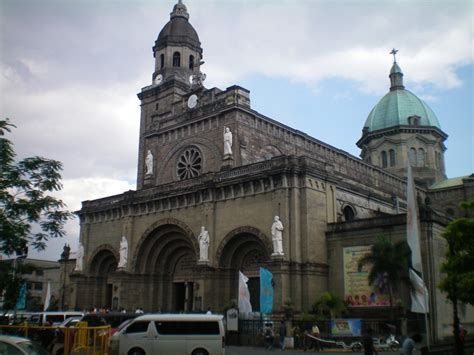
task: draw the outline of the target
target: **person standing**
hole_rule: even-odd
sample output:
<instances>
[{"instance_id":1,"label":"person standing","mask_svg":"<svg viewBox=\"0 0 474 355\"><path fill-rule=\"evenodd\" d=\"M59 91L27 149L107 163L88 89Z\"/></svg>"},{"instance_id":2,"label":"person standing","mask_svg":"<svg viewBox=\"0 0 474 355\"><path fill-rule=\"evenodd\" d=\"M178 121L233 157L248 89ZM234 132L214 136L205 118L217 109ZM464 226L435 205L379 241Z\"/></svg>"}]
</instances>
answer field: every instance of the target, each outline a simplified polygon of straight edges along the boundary
<instances>
[{"instance_id":1,"label":"person standing","mask_svg":"<svg viewBox=\"0 0 474 355\"><path fill-rule=\"evenodd\" d=\"M318 338L316 339L312 338L314 346L314 347L316 351L323 351L323 347L321 341L319 340L320 338L320 332L319 328L315 322L313 326L311 332L313 337Z\"/></svg>"},{"instance_id":2,"label":"person standing","mask_svg":"<svg viewBox=\"0 0 474 355\"><path fill-rule=\"evenodd\" d=\"M282 351L285 350L285 344L286 330L286 326L284 320L281 320L280 324L279 333L280 343L280 347Z\"/></svg>"},{"instance_id":3,"label":"person standing","mask_svg":"<svg viewBox=\"0 0 474 355\"><path fill-rule=\"evenodd\" d=\"M372 329L369 328L367 332L363 338L362 341L364 349L364 355L377 355L378 353L374 346L373 339L373 333Z\"/></svg>"}]
</instances>

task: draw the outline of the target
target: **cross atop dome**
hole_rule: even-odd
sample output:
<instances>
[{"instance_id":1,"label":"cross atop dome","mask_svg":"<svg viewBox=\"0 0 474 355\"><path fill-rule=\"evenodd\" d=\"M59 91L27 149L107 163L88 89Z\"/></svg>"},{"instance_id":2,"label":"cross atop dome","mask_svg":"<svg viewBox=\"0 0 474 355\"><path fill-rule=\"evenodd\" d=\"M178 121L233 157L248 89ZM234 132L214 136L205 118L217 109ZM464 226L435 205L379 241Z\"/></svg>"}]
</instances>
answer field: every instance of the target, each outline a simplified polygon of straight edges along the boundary
<instances>
[{"instance_id":1,"label":"cross atop dome","mask_svg":"<svg viewBox=\"0 0 474 355\"><path fill-rule=\"evenodd\" d=\"M394 48L393 48L390 53L391 54L393 55L394 59L394 63L396 63L396 55L398 52L398 50Z\"/></svg>"}]
</instances>

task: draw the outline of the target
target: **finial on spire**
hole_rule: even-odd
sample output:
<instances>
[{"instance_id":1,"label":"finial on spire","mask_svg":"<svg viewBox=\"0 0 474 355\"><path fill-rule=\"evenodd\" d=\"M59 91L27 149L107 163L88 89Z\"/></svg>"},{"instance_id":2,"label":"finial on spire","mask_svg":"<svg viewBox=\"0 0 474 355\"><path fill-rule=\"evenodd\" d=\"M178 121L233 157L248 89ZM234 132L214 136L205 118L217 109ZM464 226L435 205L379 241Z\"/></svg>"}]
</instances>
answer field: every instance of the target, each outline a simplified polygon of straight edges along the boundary
<instances>
[{"instance_id":1,"label":"finial on spire","mask_svg":"<svg viewBox=\"0 0 474 355\"><path fill-rule=\"evenodd\" d=\"M170 15L170 17L171 19L177 17L182 17L186 19L189 19L189 14L188 14L186 6L182 3L182 0L178 0L178 3L174 5L173 11Z\"/></svg>"},{"instance_id":2,"label":"finial on spire","mask_svg":"<svg viewBox=\"0 0 474 355\"><path fill-rule=\"evenodd\" d=\"M393 48L390 53L391 54L393 55L394 59L394 63L396 63L396 55L398 52L398 50L394 48Z\"/></svg>"}]
</instances>

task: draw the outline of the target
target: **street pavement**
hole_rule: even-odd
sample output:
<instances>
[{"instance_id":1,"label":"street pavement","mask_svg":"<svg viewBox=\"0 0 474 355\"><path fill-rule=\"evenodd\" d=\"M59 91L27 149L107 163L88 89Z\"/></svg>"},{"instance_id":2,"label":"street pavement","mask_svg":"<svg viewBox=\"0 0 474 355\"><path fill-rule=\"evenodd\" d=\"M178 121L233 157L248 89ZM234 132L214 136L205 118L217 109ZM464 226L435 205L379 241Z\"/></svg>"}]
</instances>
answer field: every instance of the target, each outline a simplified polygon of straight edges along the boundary
<instances>
[{"instance_id":1,"label":"street pavement","mask_svg":"<svg viewBox=\"0 0 474 355\"><path fill-rule=\"evenodd\" d=\"M310 355L321 354L341 355L358 354L364 354L363 352L341 351L325 351L321 352L309 351L309 350L305 352L302 350L286 349L285 351L281 351L279 348L275 348L272 350L267 350L262 347L252 347L230 346L226 346L226 355L250 355L269 354L273 353L277 354L294 355L301 355L306 354ZM379 351L379 354L384 355L399 355L401 352L383 351L385 352Z\"/></svg>"}]
</instances>

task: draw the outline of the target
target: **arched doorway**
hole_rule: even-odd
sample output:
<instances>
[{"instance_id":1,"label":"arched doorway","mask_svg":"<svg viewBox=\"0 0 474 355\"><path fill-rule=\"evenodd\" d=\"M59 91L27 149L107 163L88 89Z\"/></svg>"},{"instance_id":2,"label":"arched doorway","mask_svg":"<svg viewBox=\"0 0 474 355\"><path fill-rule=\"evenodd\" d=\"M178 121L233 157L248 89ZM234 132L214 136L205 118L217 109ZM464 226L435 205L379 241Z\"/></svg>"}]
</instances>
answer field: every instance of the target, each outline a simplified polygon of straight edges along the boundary
<instances>
[{"instance_id":1,"label":"arched doorway","mask_svg":"<svg viewBox=\"0 0 474 355\"><path fill-rule=\"evenodd\" d=\"M266 266L266 263L270 260L271 250L271 242L266 236L256 229L249 227L242 227L228 234L222 243L219 260L220 267L227 269L231 277L231 282L228 288L230 290L229 299L237 299L238 291L238 274L241 270L249 279L248 284L250 295L250 299L253 311L260 311L260 267Z\"/></svg>"},{"instance_id":2,"label":"arched doorway","mask_svg":"<svg viewBox=\"0 0 474 355\"><path fill-rule=\"evenodd\" d=\"M184 225L177 225L178 221L173 221L174 224L166 223L157 225L148 233L144 236L135 256L135 271L143 276L147 283L146 288L151 289L150 299L145 308L155 311L192 311L194 307L194 270L197 261L198 245L192 232Z\"/></svg>"},{"instance_id":3,"label":"arched doorway","mask_svg":"<svg viewBox=\"0 0 474 355\"><path fill-rule=\"evenodd\" d=\"M95 303L91 306L98 307L104 307L112 310L113 303L112 302L113 286L110 280L110 275L116 271L118 262L117 257L114 253L112 246L102 246L95 254L91 262L89 270L90 274L94 277L95 283L93 299Z\"/></svg>"}]
</instances>

